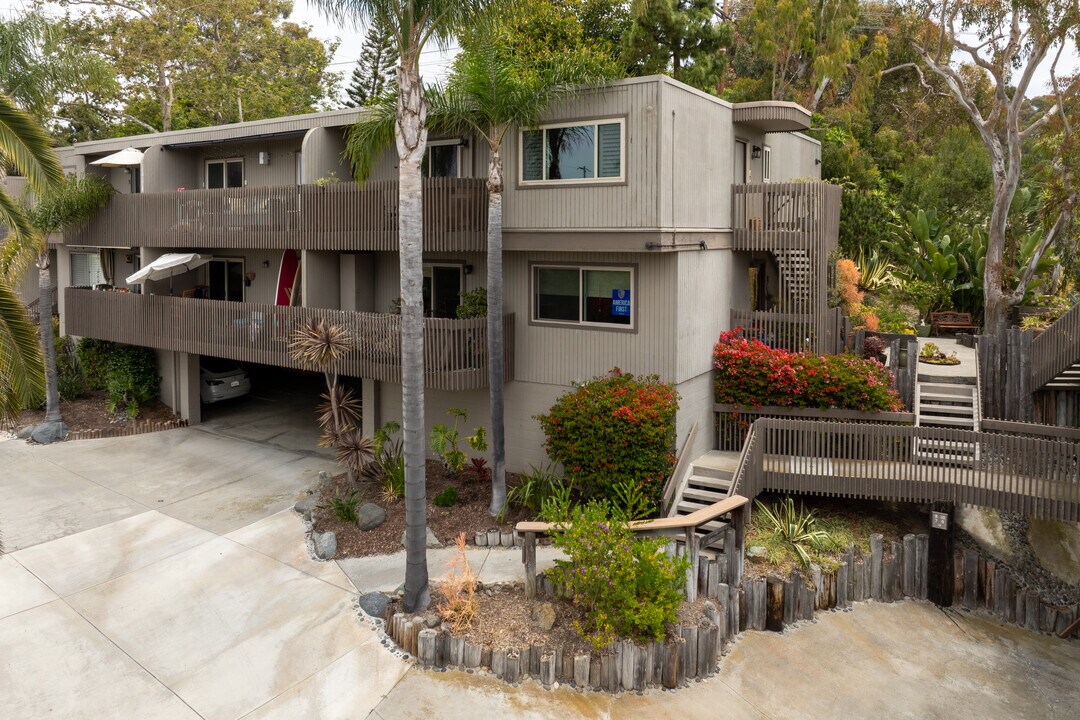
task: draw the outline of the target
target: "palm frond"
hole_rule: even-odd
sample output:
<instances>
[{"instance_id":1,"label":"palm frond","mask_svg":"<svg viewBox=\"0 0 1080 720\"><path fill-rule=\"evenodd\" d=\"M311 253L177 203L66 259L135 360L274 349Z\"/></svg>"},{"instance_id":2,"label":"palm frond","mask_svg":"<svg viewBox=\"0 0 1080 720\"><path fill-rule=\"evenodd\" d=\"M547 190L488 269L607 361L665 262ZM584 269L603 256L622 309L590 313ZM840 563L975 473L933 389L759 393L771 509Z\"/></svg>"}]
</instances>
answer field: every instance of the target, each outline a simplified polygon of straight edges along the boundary
<instances>
[{"instance_id":1,"label":"palm frond","mask_svg":"<svg viewBox=\"0 0 1080 720\"><path fill-rule=\"evenodd\" d=\"M342 357L353 347L353 338L346 328L321 319L312 319L309 323L301 325L295 330L289 342L289 351L293 359L305 366L325 370Z\"/></svg>"},{"instance_id":2,"label":"palm frond","mask_svg":"<svg viewBox=\"0 0 1080 720\"><path fill-rule=\"evenodd\" d=\"M346 147L345 154L349 161L355 181L362 184L367 180L385 149L394 144L396 131L397 105L397 94L394 90L382 94L372 100L361 109L356 123L349 127L346 133Z\"/></svg>"},{"instance_id":3,"label":"palm frond","mask_svg":"<svg viewBox=\"0 0 1080 720\"><path fill-rule=\"evenodd\" d=\"M7 424L13 422L23 410L41 402L45 393L44 365L38 335L26 312L25 307L11 286L0 277L0 423Z\"/></svg>"},{"instance_id":4,"label":"palm frond","mask_svg":"<svg viewBox=\"0 0 1080 720\"><path fill-rule=\"evenodd\" d=\"M6 278L14 284L15 280L21 280L21 276L28 267L28 260L36 256L44 246L44 238L32 225L23 205L0 187L0 224L10 230L3 240L3 246L0 252L0 277Z\"/></svg>"},{"instance_id":5,"label":"palm frond","mask_svg":"<svg viewBox=\"0 0 1080 720\"><path fill-rule=\"evenodd\" d=\"M63 179L63 170L60 162L51 146L48 136L32 118L16 106L10 97L0 94L0 151L19 173L26 176L29 184L37 193L43 195L48 191L59 186Z\"/></svg>"}]
</instances>

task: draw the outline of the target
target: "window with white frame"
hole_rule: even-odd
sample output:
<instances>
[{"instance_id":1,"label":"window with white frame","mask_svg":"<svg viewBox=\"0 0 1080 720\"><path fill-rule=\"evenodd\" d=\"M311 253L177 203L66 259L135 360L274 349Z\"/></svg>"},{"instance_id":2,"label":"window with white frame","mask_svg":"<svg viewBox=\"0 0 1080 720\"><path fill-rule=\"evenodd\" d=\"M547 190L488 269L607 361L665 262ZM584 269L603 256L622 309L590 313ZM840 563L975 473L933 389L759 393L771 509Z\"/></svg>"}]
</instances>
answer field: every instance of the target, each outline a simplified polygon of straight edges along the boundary
<instances>
[{"instance_id":1,"label":"window with white frame","mask_svg":"<svg viewBox=\"0 0 1080 720\"><path fill-rule=\"evenodd\" d=\"M422 162L422 178L440 177L455 178L460 177L460 140L432 141L428 142Z\"/></svg>"},{"instance_id":2,"label":"window with white frame","mask_svg":"<svg viewBox=\"0 0 1080 720\"><path fill-rule=\"evenodd\" d=\"M72 252L70 255L71 285L75 287L89 287L106 283L100 260L99 254L95 252Z\"/></svg>"},{"instance_id":3,"label":"window with white frame","mask_svg":"<svg viewBox=\"0 0 1080 720\"><path fill-rule=\"evenodd\" d=\"M637 322L633 295L634 281L634 267L555 265L535 265L532 272L533 292L532 317L534 321L572 324L588 326L633 328Z\"/></svg>"},{"instance_id":4,"label":"window with white frame","mask_svg":"<svg viewBox=\"0 0 1080 720\"><path fill-rule=\"evenodd\" d=\"M763 182L771 182L771 148L767 145L763 147L762 166L762 176Z\"/></svg>"},{"instance_id":5,"label":"window with white frame","mask_svg":"<svg viewBox=\"0 0 1080 720\"><path fill-rule=\"evenodd\" d=\"M218 160L207 160L206 165L206 188L211 189L244 187L244 162L242 158Z\"/></svg>"},{"instance_id":6,"label":"window with white frame","mask_svg":"<svg viewBox=\"0 0 1080 720\"><path fill-rule=\"evenodd\" d=\"M525 183L577 183L622 181L624 171L624 121L619 119L553 124L521 132L520 182Z\"/></svg>"}]
</instances>

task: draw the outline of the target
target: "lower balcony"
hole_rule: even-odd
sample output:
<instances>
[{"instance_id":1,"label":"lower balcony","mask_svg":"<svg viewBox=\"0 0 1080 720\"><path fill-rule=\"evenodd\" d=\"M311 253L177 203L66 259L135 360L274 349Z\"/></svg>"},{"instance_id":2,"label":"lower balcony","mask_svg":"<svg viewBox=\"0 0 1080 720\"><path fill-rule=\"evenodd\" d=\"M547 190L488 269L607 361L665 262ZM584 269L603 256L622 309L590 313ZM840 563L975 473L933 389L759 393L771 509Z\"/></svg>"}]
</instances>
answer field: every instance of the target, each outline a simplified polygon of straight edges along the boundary
<instances>
[{"instance_id":1,"label":"lower balcony","mask_svg":"<svg viewBox=\"0 0 1080 720\"><path fill-rule=\"evenodd\" d=\"M227 358L239 361L302 369L288 354L288 339L295 328L315 318L324 318L347 328L355 340L355 348L341 360L337 371L348 376L401 383L401 336L399 315L222 301L69 288L65 290L64 313L67 334L149 347L158 349ZM424 329L425 387L437 390L468 390L488 387L487 319L428 319ZM504 317L506 379L512 379L513 313Z\"/></svg>"}]
</instances>

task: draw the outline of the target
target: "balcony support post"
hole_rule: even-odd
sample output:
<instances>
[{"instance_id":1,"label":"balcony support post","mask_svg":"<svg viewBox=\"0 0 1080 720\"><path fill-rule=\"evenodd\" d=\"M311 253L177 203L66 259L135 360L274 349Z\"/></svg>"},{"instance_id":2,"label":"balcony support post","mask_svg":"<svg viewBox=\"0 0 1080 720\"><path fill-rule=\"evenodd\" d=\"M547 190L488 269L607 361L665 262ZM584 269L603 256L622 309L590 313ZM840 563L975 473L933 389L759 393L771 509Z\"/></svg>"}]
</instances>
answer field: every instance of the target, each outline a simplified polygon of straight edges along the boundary
<instances>
[{"instance_id":1,"label":"balcony support post","mask_svg":"<svg viewBox=\"0 0 1080 720\"><path fill-rule=\"evenodd\" d=\"M364 435L371 437L382 424L379 410L380 404L380 381L364 377L361 388L362 416L361 422Z\"/></svg>"}]
</instances>

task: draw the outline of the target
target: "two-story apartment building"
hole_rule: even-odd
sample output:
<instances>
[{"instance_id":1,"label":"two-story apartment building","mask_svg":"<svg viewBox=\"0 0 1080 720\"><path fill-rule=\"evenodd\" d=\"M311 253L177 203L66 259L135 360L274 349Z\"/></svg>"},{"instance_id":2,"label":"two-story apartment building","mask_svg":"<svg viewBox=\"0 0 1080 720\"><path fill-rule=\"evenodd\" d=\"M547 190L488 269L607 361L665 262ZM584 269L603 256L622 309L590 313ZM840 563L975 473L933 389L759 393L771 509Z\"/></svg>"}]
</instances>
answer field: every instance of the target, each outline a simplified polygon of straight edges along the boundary
<instances>
[{"instance_id":1,"label":"two-story apartment building","mask_svg":"<svg viewBox=\"0 0 1080 720\"><path fill-rule=\"evenodd\" d=\"M507 136L504 210L507 353L506 420L508 466L514 471L545 460L537 416L571 386L617 366L633 373L655 373L675 384L682 398L678 419L680 442L695 421L702 427L691 453L712 449L713 404L711 350L719 334L737 321L796 344L828 349L835 344L835 317L825 306L826 259L836 240L840 191L819 181L820 145L806 134L810 113L788 102L733 105L661 76L629 79L586 91L552 108L544 125ZM192 422L199 421L198 368L201 355L290 367L286 344L291 329L306 318L327 316L350 327L359 345L344 361L343 374L361 379L366 429L399 416L401 408L395 153L390 147L363 188L350 181L343 136L358 111L347 110L77 144L61 154L69 172L103 174L119 192L89 225L66 235L57 250L56 273L64 333L154 347L158 351L164 401ZM427 423L442 422L447 407L465 407L479 424L488 422L484 319L455 319L460 293L485 285L487 148L470 137L432 139L425 164L424 215ZM213 256L204 266L172 278L129 288L123 279L168 251ZM103 169L92 162L130 146L142 151L141 165Z\"/></svg>"}]
</instances>

